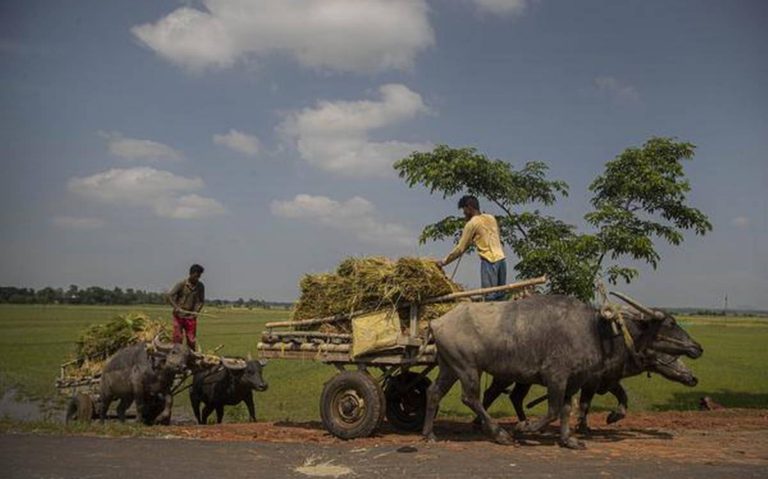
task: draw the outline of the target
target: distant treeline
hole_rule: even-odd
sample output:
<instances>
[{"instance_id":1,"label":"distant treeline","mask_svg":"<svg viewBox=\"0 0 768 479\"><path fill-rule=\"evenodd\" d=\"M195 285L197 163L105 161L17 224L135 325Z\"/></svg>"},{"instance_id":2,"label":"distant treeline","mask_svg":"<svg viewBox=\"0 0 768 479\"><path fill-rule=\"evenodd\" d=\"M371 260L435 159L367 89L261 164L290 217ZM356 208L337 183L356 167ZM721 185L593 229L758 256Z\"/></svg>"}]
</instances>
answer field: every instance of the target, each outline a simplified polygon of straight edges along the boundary
<instances>
[{"instance_id":1,"label":"distant treeline","mask_svg":"<svg viewBox=\"0 0 768 479\"><path fill-rule=\"evenodd\" d=\"M68 289L47 287L37 290L30 288L6 287L0 286L0 304L60 304L103 305L120 305L167 304L165 294L130 288L124 290L118 287L111 289L94 286L82 288L76 285L70 285ZM268 302L264 300L239 298L235 300L212 299L206 302L211 306L233 306L253 308L288 308L292 304L286 303Z\"/></svg>"}]
</instances>

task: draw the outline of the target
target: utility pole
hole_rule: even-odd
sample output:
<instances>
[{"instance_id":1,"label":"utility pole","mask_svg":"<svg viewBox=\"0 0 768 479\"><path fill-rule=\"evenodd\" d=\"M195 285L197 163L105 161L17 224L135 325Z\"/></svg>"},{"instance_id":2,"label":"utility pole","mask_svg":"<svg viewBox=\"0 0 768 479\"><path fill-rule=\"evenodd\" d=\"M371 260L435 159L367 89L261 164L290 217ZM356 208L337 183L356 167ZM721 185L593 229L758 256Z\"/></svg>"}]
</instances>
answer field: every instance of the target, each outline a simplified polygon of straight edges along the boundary
<instances>
[{"instance_id":1,"label":"utility pole","mask_svg":"<svg viewBox=\"0 0 768 479\"><path fill-rule=\"evenodd\" d=\"M723 313L724 317L727 313L728 309L728 295L726 290L724 297L724 306Z\"/></svg>"}]
</instances>

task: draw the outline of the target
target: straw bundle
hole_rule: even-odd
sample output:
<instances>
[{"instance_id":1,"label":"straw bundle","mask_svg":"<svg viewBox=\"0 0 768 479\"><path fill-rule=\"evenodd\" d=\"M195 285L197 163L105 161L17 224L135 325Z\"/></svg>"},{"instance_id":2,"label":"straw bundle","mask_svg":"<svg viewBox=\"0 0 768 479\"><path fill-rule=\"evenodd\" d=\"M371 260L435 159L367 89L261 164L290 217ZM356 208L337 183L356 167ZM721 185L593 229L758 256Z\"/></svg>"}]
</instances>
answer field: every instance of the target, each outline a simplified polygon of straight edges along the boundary
<instances>
[{"instance_id":1,"label":"straw bundle","mask_svg":"<svg viewBox=\"0 0 768 479\"><path fill-rule=\"evenodd\" d=\"M75 352L77 360L77 369L72 374L83 377L90 376L100 373L104 361L111 355L123 347L143 341L150 341L158 334L161 340L169 340L166 324L159 320L154 320L144 313L133 312L117 316L109 322L90 326L83 331L76 342Z\"/></svg>"},{"instance_id":2,"label":"straw bundle","mask_svg":"<svg viewBox=\"0 0 768 479\"><path fill-rule=\"evenodd\" d=\"M401 306L406 303L414 302L462 290L459 286L446 277L442 270L431 259L415 258L402 258L395 262L385 257L353 257L345 260L339 265L335 274L329 273L304 276L300 282L301 296L294 309L293 320L299 320L326 317L358 311L373 311ZM436 318L451 309L453 305L431 305L420 308L419 319L424 320ZM320 332L351 332L349 321L320 325Z\"/></svg>"}]
</instances>

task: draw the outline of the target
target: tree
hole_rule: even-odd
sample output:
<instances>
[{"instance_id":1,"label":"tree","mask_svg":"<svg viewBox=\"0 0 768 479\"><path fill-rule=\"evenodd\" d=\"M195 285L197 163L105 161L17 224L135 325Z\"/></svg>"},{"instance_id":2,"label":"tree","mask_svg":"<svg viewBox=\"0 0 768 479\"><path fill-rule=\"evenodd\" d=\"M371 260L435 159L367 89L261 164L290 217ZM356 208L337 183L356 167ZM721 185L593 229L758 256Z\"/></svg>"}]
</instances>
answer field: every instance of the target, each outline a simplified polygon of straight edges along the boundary
<instances>
[{"instance_id":1,"label":"tree","mask_svg":"<svg viewBox=\"0 0 768 479\"><path fill-rule=\"evenodd\" d=\"M445 198L460 193L472 194L488 201L503 213L496 216L503 240L519 259L514 266L520 277L527 278L547 274L551 292L573 295L587 301L593 299L595 280L605 277L614 285L620 278L628 283L638 275L637 270L622 263L624 259L640 260L656 268L660 259L653 240L660 239L679 246L687 229L701 235L711 230L711 224L702 212L686 205L690 186L684 174L682 161L693 159L694 145L669 138L652 138L640 148L629 148L607 164L604 173L596 178L590 187L593 209L584 217L594 231L580 234L574 226L538 211L516 211L516 207L531 205L551 205L568 192L567 183L546 179L547 166L540 162L527 163L518 171L502 160L491 160L473 148L451 148L441 144L430 152L416 152L396 163L395 168L410 187L421 185ZM462 218L450 216L425 227L420 237L421 242L459 237L464 223Z\"/></svg>"}]
</instances>

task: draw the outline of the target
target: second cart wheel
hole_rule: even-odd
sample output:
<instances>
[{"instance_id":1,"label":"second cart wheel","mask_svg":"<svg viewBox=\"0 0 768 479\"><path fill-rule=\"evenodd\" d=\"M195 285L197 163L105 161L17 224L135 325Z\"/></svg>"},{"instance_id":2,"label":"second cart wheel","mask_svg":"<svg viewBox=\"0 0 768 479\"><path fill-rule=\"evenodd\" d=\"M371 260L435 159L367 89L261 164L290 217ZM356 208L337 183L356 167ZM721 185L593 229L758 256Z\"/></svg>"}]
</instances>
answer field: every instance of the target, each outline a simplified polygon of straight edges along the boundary
<instances>
[{"instance_id":1,"label":"second cart wheel","mask_svg":"<svg viewBox=\"0 0 768 479\"><path fill-rule=\"evenodd\" d=\"M385 387L386 407L386 417L389 423L399 429L410 431L419 431L423 426L426 414L427 390L432 382L426 377L419 377L419 374L412 372L406 372L394 376L389 379Z\"/></svg>"},{"instance_id":2,"label":"second cart wheel","mask_svg":"<svg viewBox=\"0 0 768 479\"><path fill-rule=\"evenodd\" d=\"M320 401L320 411L323 424L331 434L342 439L350 439L370 436L380 424L384 415L383 401L383 392L378 382L368 374L360 371L346 371L338 374L328 381L324 386Z\"/></svg>"},{"instance_id":3,"label":"second cart wheel","mask_svg":"<svg viewBox=\"0 0 768 479\"><path fill-rule=\"evenodd\" d=\"M92 421L94 413L94 404L90 397L86 394L82 393L78 393L71 399L67 409L66 418L67 423L73 422L88 423Z\"/></svg>"}]
</instances>

